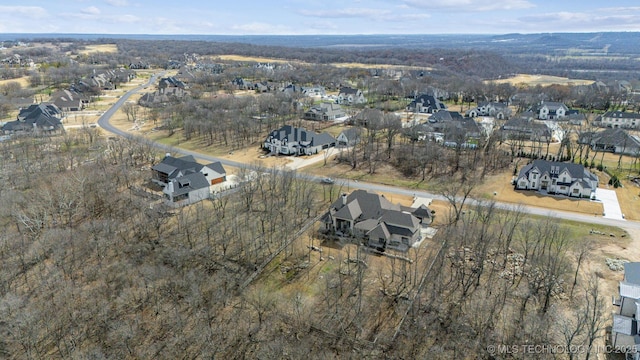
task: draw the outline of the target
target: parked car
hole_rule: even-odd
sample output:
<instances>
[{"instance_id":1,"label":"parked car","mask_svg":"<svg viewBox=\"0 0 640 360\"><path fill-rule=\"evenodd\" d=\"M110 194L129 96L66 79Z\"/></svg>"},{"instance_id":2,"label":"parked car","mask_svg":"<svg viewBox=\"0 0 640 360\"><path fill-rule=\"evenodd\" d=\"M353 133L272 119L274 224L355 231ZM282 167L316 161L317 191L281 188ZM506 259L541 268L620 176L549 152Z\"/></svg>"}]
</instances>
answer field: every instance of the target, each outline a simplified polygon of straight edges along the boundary
<instances>
[{"instance_id":1,"label":"parked car","mask_svg":"<svg viewBox=\"0 0 640 360\"><path fill-rule=\"evenodd\" d=\"M327 177L324 178L320 181L325 184L334 184L335 182L335 180L331 178Z\"/></svg>"}]
</instances>

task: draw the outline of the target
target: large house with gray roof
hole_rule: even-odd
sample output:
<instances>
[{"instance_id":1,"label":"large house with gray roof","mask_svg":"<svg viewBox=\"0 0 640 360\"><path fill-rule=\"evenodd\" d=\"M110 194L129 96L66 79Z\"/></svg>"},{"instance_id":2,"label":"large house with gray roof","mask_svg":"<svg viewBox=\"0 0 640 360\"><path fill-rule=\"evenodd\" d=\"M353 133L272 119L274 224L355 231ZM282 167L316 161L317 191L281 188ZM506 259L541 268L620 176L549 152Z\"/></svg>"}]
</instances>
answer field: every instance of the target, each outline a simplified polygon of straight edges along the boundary
<instances>
[{"instance_id":1,"label":"large house with gray roof","mask_svg":"<svg viewBox=\"0 0 640 360\"><path fill-rule=\"evenodd\" d=\"M34 133L47 134L59 132L64 130L61 121L62 113L58 107L53 104L47 103L31 104L26 108L20 110L16 120L5 123L2 127L2 131L6 134L21 133Z\"/></svg>"},{"instance_id":2,"label":"large house with gray roof","mask_svg":"<svg viewBox=\"0 0 640 360\"><path fill-rule=\"evenodd\" d=\"M273 130L264 141L263 148L275 154L292 155L311 155L316 154L323 150L336 145L336 139L328 133L318 133L301 128L294 127L290 125L286 125L277 130Z\"/></svg>"},{"instance_id":3,"label":"large house with gray roof","mask_svg":"<svg viewBox=\"0 0 640 360\"><path fill-rule=\"evenodd\" d=\"M578 143L589 145L592 150L599 151L636 156L640 154L640 140L637 136L629 134L626 130L619 128L611 128L598 132L588 132L581 134Z\"/></svg>"},{"instance_id":4,"label":"large house with gray roof","mask_svg":"<svg viewBox=\"0 0 640 360\"><path fill-rule=\"evenodd\" d=\"M211 185L222 183L226 180L226 171L220 162L216 162L205 165L198 163L193 156L186 156L178 158L167 155L162 161L152 167L152 182L162 186L166 201L166 203L173 206L186 205L200 201L209 197Z\"/></svg>"},{"instance_id":5,"label":"large house with gray roof","mask_svg":"<svg viewBox=\"0 0 640 360\"><path fill-rule=\"evenodd\" d=\"M309 120L324 121L331 121L346 116L346 114L339 104L333 103L323 103L312 107L304 113L304 118Z\"/></svg>"},{"instance_id":6,"label":"large house with gray roof","mask_svg":"<svg viewBox=\"0 0 640 360\"><path fill-rule=\"evenodd\" d=\"M636 129L640 127L640 114L636 113L627 112L619 111L609 111L602 115L596 120L596 124L599 124L600 126L612 128L621 128Z\"/></svg>"},{"instance_id":7,"label":"large house with gray roof","mask_svg":"<svg viewBox=\"0 0 640 360\"><path fill-rule=\"evenodd\" d=\"M349 194L343 194L330 207L328 211L322 218L324 225L323 232L342 238L355 239L370 247L376 248L382 251L389 249L400 251L406 251L417 242L421 240L421 228L430 224L432 220L432 213L425 205L416 208L406 207L392 203L382 195L371 193L364 190L357 190Z\"/></svg>"},{"instance_id":8,"label":"large house with gray roof","mask_svg":"<svg viewBox=\"0 0 640 360\"><path fill-rule=\"evenodd\" d=\"M336 100L338 104L347 104L349 105L366 103L366 99L363 94L362 91L356 88L348 87L341 87Z\"/></svg>"},{"instance_id":9,"label":"large house with gray roof","mask_svg":"<svg viewBox=\"0 0 640 360\"><path fill-rule=\"evenodd\" d=\"M422 113L435 113L442 110L447 110L447 106L431 95L422 94L418 96L408 105L406 110L411 112Z\"/></svg>"},{"instance_id":10,"label":"large house with gray roof","mask_svg":"<svg viewBox=\"0 0 640 360\"><path fill-rule=\"evenodd\" d=\"M498 119L507 119L511 114L511 110L507 104L498 102L479 102L477 107L469 110L465 114L469 117L488 116L494 117Z\"/></svg>"},{"instance_id":11,"label":"large house with gray roof","mask_svg":"<svg viewBox=\"0 0 640 360\"><path fill-rule=\"evenodd\" d=\"M555 120L559 119L564 118L569 110L566 105L560 102L542 101L531 109L536 114L539 120Z\"/></svg>"},{"instance_id":12,"label":"large house with gray roof","mask_svg":"<svg viewBox=\"0 0 640 360\"><path fill-rule=\"evenodd\" d=\"M572 197L585 198L589 198L593 197L598 186L598 177L586 169L582 165L573 163L554 162L543 160L535 160L521 169L518 176L515 180L515 190L534 190L546 194L559 194Z\"/></svg>"},{"instance_id":13,"label":"large house with gray roof","mask_svg":"<svg viewBox=\"0 0 640 360\"><path fill-rule=\"evenodd\" d=\"M615 310L613 316L613 323L611 331L611 344L613 349L625 353L627 359L640 360L640 328L638 325L638 316L640 316L640 262L624 263L624 278L619 284L619 297L614 298L613 305L619 308L619 310Z\"/></svg>"}]
</instances>

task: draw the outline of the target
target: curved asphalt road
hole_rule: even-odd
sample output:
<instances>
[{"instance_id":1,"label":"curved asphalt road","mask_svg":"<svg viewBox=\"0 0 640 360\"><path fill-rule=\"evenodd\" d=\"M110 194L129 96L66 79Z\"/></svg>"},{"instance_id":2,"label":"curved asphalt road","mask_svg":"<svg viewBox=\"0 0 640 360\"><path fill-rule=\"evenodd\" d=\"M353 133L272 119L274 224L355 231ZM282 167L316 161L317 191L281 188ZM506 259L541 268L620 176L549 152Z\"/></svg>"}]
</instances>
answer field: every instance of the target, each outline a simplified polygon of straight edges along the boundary
<instances>
[{"instance_id":1,"label":"curved asphalt road","mask_svg":"<svg viewBox=\"0 0 640 360\"><path fill-rule=\"evenodd\" d=\"M521 205L519 209L531 214L586 223L620 227L626 229L640 229L640 222L624 220L608 219L598 215L590 215ZM443 196L422 191L377 184L361 182L345 179L336 179L334 186L350 190L351 188L390 193L395 194L422 197L447 201ZM132 94L136 93L145 87L154 84L157 78L163 76L165 72L151 76L148 82L131 90L124 95L98 119L98 125L107 131L120 136L131 139L138 139L142 141L151 141L146 138L128 133L113 126L109 123L110 119ZM251 165L231 160L216 157L184 149L176 148L153 141L152 146L168 152L190 155L206 161L213 162L219 161L224 165L240 168L254 169L256 165ZM311 181L320 182L324 178L304 173L299 173L298 176L303 177ZM497 202L497 207L504 209L515 209L518 205ZM472 199L468 199L467 204L482 204L482 202ZM271 169L259 169L263 171L271 171Z\"/></svg>"}]
</instances>

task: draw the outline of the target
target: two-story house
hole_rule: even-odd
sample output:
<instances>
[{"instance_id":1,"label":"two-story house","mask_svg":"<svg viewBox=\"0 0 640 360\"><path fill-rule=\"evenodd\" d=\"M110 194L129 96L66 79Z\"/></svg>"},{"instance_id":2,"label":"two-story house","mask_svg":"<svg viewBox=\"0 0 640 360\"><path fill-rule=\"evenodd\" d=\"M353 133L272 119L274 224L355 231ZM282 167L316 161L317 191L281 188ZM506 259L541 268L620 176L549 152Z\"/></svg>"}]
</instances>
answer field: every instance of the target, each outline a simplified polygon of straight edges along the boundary
<instances>
[{"instance_id":1,"label":"two-story house","mask_svg":"<svg viewBox=\"0 0 640 360\"><path fill-rule=\"evenodd\" d=\"M308 120L325 121L331 121L346 116L345 111L341 108L339 104L331 103L323 103L312 107L304 113L304 118Z\"/></svg>"},{"instance_id":2,"label":"two-story house","mask_svg":"<svg viewBox=\"0 0 640 360\"><path fill-rule=\"evenodd\" d=\"M498 102L479 102L477 107L469 110L465 113L468 117L487 116L491 116L500 119L507 119L511 114L511 110L507 104Z\"/></svg>"},{"instance_id":3,"label":"two-story house","mask_svg":"<svg viewBox=\"0 0 640 360\"><path fill-rule=\"evenodd\" d=\"M554 102L542 101L531 109L536 114L539 120L552 120L564 118L569 110L566 105L560 102Z\"/></svg>"},{"instance_id":4,"label":"two-story house","mask_svg":"<svg viewBox=\"0 0 640 360\"><path fill-rule=\"evenodd\" d=\"M205 165L198 163L192 155L179 158L174 157L167 154L160 163L156 164L152 167L152 182L153 182L163 187L163 192L168 203L172 205L181 205L190 204L208 198L210 191L210 186L216 184L226 181L226 171L220 162L216 162Z\"/></svg>"},{"instance_id":5,"label":"two-story house","mask_svg":"<svg viewBox=\"0 0 640 360\"><path fill-rule=\"evenodd\" d=\"M626 353L626 359L640 360L640 329L638 325L638 317L640 314L640 262L624 263L624 278L619 284L619 290L620 296L614 299L613 305L618 307L613 316L613 325L611 331L611 344L614 349Z\"/></svg>"},{"instance_id":6,"label":"two-story house","mask_svg":"<svg viewBox=\"0 0 640 360\"><path fill-rule=\"evenodd\" d=\"M38 104L33 104L20 110L16 120L7 122L2 126L2 130L5 134L20 133L55 133L60 131L64 131L61 120L63 114L56 105L49 103L42 103Z\"/></svg>"},{"instance_id":7,"label":"two-story house","mask_svg":"<svg viewBox=\"0 0 640 360\"><path fill-rule=\"evenodd\" d=\"M271 132L264 141L263 148L275 154L294 155L309 155L316 154L322 150L330 147L334 147L336 143L336 139L328 133L317 133L301 128L294 127L290 125L286 125L281 128Z\"/></svg>"},{"instance_id":8,"label":"two-story house","mask_svg":"<svg viewBox=\"0 0 640 360\"><path fill-rule=\"evenodd\" d=\"M560 194L573 197L588 198L595 196L595 192L598 186L598 177L579 164L558 162L554 162L543 160L535 160L520 170L519 174L515 181L515 190L534 190L547 194Z\"/></svg>"},{"instance_id":9,"label":"two-story house","mask_svg":"<svg viewBox=\"0 0 640 360\"><path fill-rule=\"evenodd\" d=\"M366 103L366 99L363 94L361 90L355 88L347 87L341 87L338 95L336 100L338 104L345 104L349 105Z\"/></svg>"},{"instance_id":10,"label":"two-story house","mask_svg":"<svg viewBox=\"0 0 640 360\"><path fill-rule=\"evenodd\" d=\"M416 208L406 207L391 203L384 196L357 189L350 194L343 194L330 207L328 211L322 218L324 225L324 232L332 234L339 237L356 239L369 246L383 251L387 249L406 251L417 242L421 240L421 227L430 224L432 220L431 212L424 204Z\"/></svg>"},{"instance_id":11,"label":"two-story house","mask_svg":"<svg viewBox=\"0 0 640 360\"><path fill-rule=\"evenodd\" d=\"M603 127L618 128L623 128L636 129L640 127L640 114L620 111L609 111L604 114L596 120L596 123Z\"/></svg>"},{"instance_id":12,"label":"two-story house","mask_svg":"<svg viewBox=\"0 0 640 360\"><path fill-rule=\"evenodd\" d=\"M406 110L411 112L422 113L435 113L442 110L447 110L447 106L431 95L421 94L411 101Z\"/></svg>"}]
</instances>

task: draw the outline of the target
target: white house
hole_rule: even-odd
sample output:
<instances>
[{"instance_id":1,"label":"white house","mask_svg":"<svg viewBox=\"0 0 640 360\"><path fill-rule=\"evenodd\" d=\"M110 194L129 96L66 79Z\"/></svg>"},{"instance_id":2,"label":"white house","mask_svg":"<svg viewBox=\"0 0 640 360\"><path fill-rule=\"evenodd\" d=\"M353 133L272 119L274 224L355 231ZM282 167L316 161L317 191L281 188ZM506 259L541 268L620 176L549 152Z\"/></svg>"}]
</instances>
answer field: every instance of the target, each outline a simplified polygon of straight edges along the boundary
<instances>
[{"instance_id":1,"label":"white house","mask_svg":"<svg viewBox=\"0 0 640 360\"><path fill-rule=\"evenodd\" d=\"M613 323L611 333L611 344L614 349L626 353L626 359L640 360L640 333L638 325L638 315L640 315L640 262L624 263L624 278L619 284L619 290L620 296L614 299L613 305L619 307L619 310L614 311L613 318Z\"/></svg>"},{"instance_id":2,"label":"white house","mask_svg":"<svg viewBox=\"0 0 640 360\"><path fill-rule=\"evenodd\" d=\"M203 200L209 198L210 194L209 183L203 173L196 172L177 178L172 179L163 189L167 205L168 204L174 206L186 205L195 203Z\"/></svg>"},{"instance_id":3,"label":"white house","mask_svg":"<svg viewBox=\"0 0 640 360\"><path fill-rule=\"evenodd\" d=\"M590 198L596 191L598 184L598 177L579 164L547 161L543 160L536 160L522 168L515 182L515 190L535 190L543 193L554 194L559 194L576 197Z\"/></svg>"},{"instance_id":4,"label":"white house","mask_svg":"<svg viewBox=\"0 0 640 360\"><path fill-rule=\"evenodd\" d=\"M640 114L620 111L609 111L602 115L599 120L601 126L613 128L636 128L640 127Z\"/></svg>"},{"instance_id":5,"label":"white house","mask_svg":"<svg viewBox=\"0 0 640 360\"><path fill-rule=\"evenodd\" d=\"M363 94L361 90L349 87L341 87L337 99L337 104L347 104L349 105L366 103L366 99Z\"/></svg>"},{"instance_id":6,"label":"white house","mask_svg":"<svg viewBox=\"0 0 640 360\"><path fill-rule=\"evenodd\" d=\"M337 140L327 133L316 133L312 131L308 131L303 128L297 128L290 125L286 125L277 130L273 130L267 137L262 147L272 153L288 155L312 155L330 147L334 147Z\"/></svg>"},{"instance_id":7,"label":"white house","mask_svg":"<svg viewBox=\"0 0 640 360\"><path fill-rule=\"evenodd\" d=\"M473 109L468 110L466 114L469 117L486 116L490 116L494 117L498 119L504 119L508 118L511 114L511 110L508 105L503 103L497 102L479 102L477 107Z\"/></svg>"},{"instance_id":8,"label":"white house","mask_svg":"<svg viewBox=\"0 0 640 360\"><path fill-rule=\"evenodd\" d=\"M536 113L539 120L551 120L564 118L569 110L565 104L558 102L548 102L542 101L531 110Z\"/></svg>"}]
</instances>

